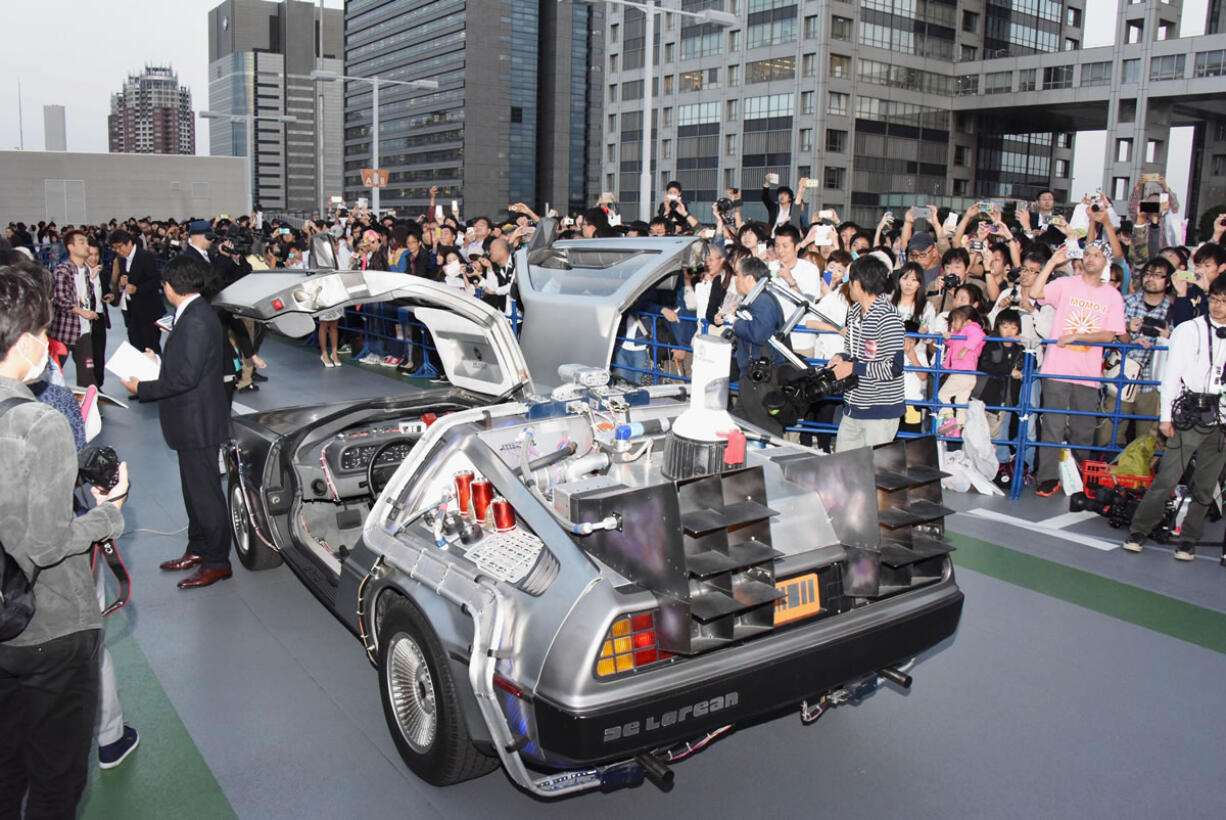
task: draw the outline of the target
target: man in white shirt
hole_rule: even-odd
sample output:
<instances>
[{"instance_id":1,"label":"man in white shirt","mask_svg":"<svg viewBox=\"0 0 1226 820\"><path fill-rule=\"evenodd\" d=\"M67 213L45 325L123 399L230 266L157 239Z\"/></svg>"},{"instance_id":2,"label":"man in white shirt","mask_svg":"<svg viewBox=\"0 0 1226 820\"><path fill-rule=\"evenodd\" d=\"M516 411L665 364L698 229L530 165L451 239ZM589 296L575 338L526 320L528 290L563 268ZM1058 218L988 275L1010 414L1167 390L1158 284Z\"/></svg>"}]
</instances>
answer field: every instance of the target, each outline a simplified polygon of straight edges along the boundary
<instances>
[{"instance_id":1,"label":"man in white shirt","mask_svg":"<svg viewBox=\"0 0 1226 820\"><path fill-rule=\"evenodd\" d=\"M1209 288L1208 315L1176 325L1170 336L1168 361L1160 388L1160 431L1168 440L1155 477L1133 516L1129 537L1122 547L1129 552L1141 552L1146 538L1163 520L1166 504L1194 454L1197 462L1190 482L1191 502L1183 522L1174 556L1177 560L1190 561L1195 558L1195 546L1202 538L1206 512L1214 497L1222 470L1226 463L1226 398L1223 394L1226 368L1226 278L1220 276Z\"/></svg>"},{"instance_id":2,"label":"man in white shirt","mask_svg":"<svg viewBox=\"0 0 1226 820\"><path fill-rule=\"evenodd\" d=\"M774 248L778 264L777 279L811 302L817 302L821 294L821 271L809 261L798 257L798 247L802 238L800 231L792 224L782 224L776 228ZM816 334L797 330L791 333L791 345L794 352L803 357L812 357L817 339ZM778 298L785 320L794 312L796 306L784 299Z\"/></svg>"}]
</instances>

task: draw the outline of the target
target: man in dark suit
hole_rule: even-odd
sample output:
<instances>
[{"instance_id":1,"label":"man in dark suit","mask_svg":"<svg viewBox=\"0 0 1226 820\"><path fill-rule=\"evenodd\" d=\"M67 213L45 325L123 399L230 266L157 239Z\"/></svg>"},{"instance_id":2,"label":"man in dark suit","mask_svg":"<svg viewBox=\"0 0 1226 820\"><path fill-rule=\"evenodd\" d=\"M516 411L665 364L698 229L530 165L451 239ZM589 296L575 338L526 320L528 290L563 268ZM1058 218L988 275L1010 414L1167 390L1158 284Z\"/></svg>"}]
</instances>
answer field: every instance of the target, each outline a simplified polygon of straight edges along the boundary
<instances>
[{"instance_id":1,"label":"man in dark suit","mask_svg":"<svg viewBox=\"0 0 1226 820\"><path fill-rule=\"evenodd\" d=\"M152 349L156 354L161 352L160 332L155 323L164 313L161 289L161 278L158 272L154 256L148 251L138 247L132 234L122 228L109 233L108 242L118 260L118 279L114 282L115 298L126 320L129 342L139 350Z\"/></svg>"},{"instance_id":2,"label":"man in dark suit","mask_svg":"<svg viewBox=\"0 0 1226 820\"><path fill-rule=\"evenodd\" d=\"M123 380L125 385L143 401L160 401L159 417L164 438L169 447L177 452L183 497L189 520L187 548L183 556L160 564L163 570L183 570L197 567L196 572L177 584L182 589L207 586L232 576L229 560L230 539L225 499L218 472L218 449L230 436L230 415L223 378L222 330L217 316L200 294L208 285L212 273L203 260L182 255L167 263L163 288L167 300L176 310L158 378L152 381Z\"/></svg>"}]
</instances>

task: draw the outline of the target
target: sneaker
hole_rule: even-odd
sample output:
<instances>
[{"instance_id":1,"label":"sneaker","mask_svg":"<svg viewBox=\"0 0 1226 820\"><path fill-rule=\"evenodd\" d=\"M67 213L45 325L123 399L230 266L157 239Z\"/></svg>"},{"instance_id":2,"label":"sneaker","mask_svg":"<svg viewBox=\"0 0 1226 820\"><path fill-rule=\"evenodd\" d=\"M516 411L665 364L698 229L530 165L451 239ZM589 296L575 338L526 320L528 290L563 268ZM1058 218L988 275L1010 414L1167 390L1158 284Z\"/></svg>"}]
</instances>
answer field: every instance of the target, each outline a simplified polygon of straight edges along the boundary
<instances>
[{"instance_id":1,"label":"sneaker","mask_svg":"<svg viewBox=\"0 0 1226 820\"><path fill-rule=\"evenodd\" d=\"M1195 557L1194 547L1193 547L1185 543L1176 546L1174 553L1174 559L1181 561L1193 561Z\"/></svg>"},{"instance_id":2,"label":"sneaker","mask_svg":"<svg viewBox=\"0 0 1226 820\"><path fill-rule=\"evenodd\" d=\"M996 475L992 482L998 487L1004 490L1008 490L1011 486L1012 482L1012 465L1011 464L1001 464Z\"/></svg>"},{"instance_id":3,"label":"sneaker","mask_svg":"<svg viewBox=\"0 0 1226 820\"><path fill-rule=\"evenodd\" d=\"M269 379L257 370L252 372L252 380L255 382L267 382Z\"/></svg>"},{"instance_id":4,"label":"sneaker","mask_svg":"<svg viewBox=\"0 0 1226 820\"><path fill-rule=\"evenodd\" d=\"M1122 549L1130 552L1137 553L1142 552L1143 546L1146 539L1144 535L1135 532L1131 532L1127 539L1122 545Z\"/></svg>"},{"instance_id":5,"label":"sneaker","mask_svg":"<svg viewBox=\"0 0 1226 820\"><path fill-rule=\"evenodd\" d=\"M103 769L110 769L119 766L136 748L139 742L139 733L133 728L125 724L123 733L120 739L112 743L99 746L99 766Z\"/></svg>"},{"instance_id":6,"label":"sneaker","mask_svg":"<svg viewBox=\"0 0 1226 820\"><path fill-rule=\"evenodd\" d=\"M1036 494L1042 497L1050 497L1061 489L1061 483L1059 479L1050 479L1040 483L1036 489Z\"/></svg>"},{"instance_id":7,"label":"sneaker","mask_svg":"<svg viewBox=\"0 0 1226 820\"><path fill-rule=\"evenodd\" d=\"M381 359L376 354L368 353L359 360L360 363L370 365L376 365L381 363Z\"/></svg>"},{"instance_id":8,"label":"sneaker","mask_svg":"<svg viewBox=\"0 0 1226 820\"><path fill-rule=\"evenodd\" d=\"M381 360L380 365L386 367L397 367L402 360L393 355L388 355Z\"/></svg>"},{"instance_id":9,"label":"sneaker","mask_svg":"<svg viewBox=\"0 0 1226 820\"><path fill-rule=\"evenodd\" d=\"M350 344L343 344L337 349L337 353L347 355L352 353L352 349Z\"/></svg>"}]
</instances>

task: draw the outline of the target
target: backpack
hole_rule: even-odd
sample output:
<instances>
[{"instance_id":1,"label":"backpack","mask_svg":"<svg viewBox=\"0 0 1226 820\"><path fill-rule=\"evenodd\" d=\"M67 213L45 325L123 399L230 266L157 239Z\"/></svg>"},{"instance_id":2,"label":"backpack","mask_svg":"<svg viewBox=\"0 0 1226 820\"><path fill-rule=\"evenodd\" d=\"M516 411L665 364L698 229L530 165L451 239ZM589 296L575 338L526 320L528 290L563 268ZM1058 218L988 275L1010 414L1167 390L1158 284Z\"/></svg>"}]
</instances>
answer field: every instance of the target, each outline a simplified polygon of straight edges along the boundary
<instances>
[{"instance_id":1,"label":"backpack","mask_svg":"<svg viewBox=\"0 0 1226 820\"><path fill-rule=\"evenodd\" d=\"M35 567L33 576L28 578L16 561L5 550L0 542L0 642L9 641L22 633L34 616L35 602L33 587L39 573L39 568ZM0 403L0 418L16 406L32 400L21 397L12 397Z\"/></svg>"}]
</instances>

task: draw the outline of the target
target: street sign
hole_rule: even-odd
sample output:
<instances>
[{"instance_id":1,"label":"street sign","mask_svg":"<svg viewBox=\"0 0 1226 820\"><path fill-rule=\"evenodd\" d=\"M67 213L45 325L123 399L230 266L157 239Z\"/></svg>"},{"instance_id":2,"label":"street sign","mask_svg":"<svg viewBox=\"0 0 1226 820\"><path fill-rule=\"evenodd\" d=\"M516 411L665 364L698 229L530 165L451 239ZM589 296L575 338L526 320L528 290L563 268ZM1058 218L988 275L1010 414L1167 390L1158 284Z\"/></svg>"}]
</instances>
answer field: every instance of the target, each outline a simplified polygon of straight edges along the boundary
<instances>
[{"instance_id":1,"label":"street sign","mask_svg":"<svg viewBox=\"0 0 1226 820\"><path fill-rule=\"evenodd\" d=\"M364 168L360 170L363 186L368 187L377 188L386 187L388 182L388 171L384 169L368 169Z\"/></svg>"}]
</instances>

